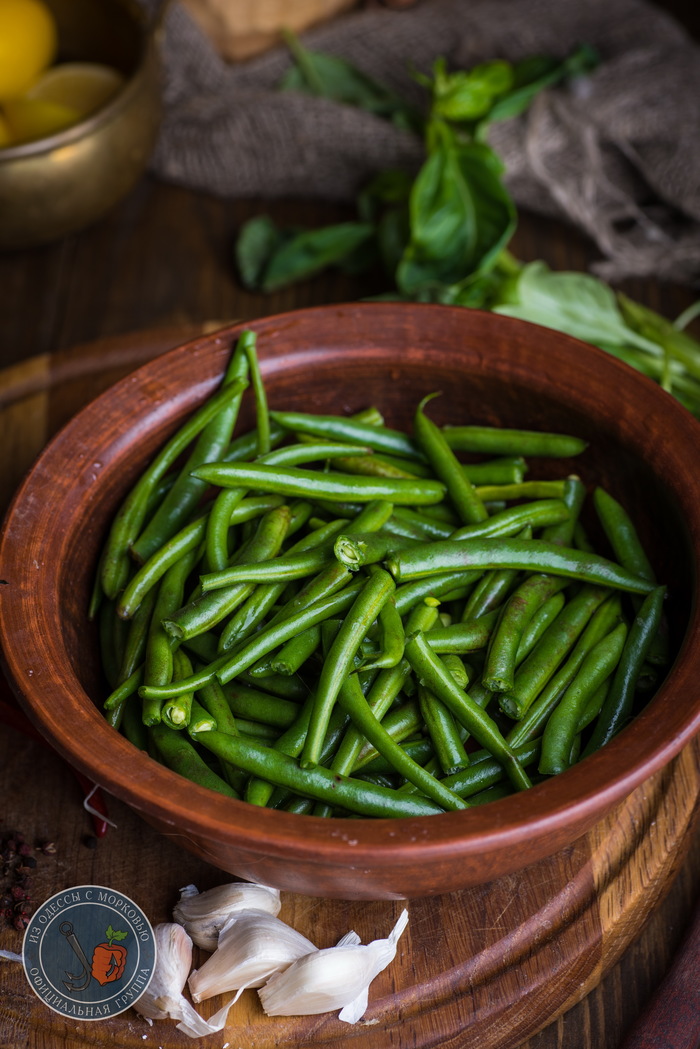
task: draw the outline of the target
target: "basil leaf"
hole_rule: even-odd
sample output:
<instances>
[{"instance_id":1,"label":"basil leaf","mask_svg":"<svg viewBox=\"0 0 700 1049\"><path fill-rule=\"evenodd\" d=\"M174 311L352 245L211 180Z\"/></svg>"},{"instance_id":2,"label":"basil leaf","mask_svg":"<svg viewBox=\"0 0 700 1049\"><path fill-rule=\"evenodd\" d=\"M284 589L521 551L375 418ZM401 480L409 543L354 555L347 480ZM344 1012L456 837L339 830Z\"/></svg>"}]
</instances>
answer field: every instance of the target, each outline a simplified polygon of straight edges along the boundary
<instances>
[{"instance_id":1,"label":"basil leaf","mask_svg":"<svg viewBox=\"0 0 700 1049\"><path fill-rule=\"evenodd\" d=\"M490 266L511 237L516 223L515 207L501 180L503 165L495 153L485 144L458 143L453 135L442 133L415 180L410 200L411 240L397 269L397 285L403 294L417 294L437 285L451 285Z\"/></svg>"},{"instance_id":2,"label":"basil leaf","mask_svg":"<svg viewBox=\"0 0 700 1049\"><path fill-rule=\"evenodd\" d=\"M350 256L363 244L374 236L374 227L370 224L348 222L313 230L303 231L282 242L270 257L263 273L260 286L262 290L268 292L309 277L332 265L337 265Z\"/></svg>"},{"instance_id":3,"label":"basil leaf","mask_svg":"<svg viewBox=\"0 0 700 1049\"><path fill-rule=\"evenodd\" d=\"M290 68L283 78L279 86L281 90L292 90L330 99L337 102L358 107L392 121L407 129L420 130L421 120L417 113L398 96L342 58L321 52L309 51L292 32L286 31L284 35L296 64Z\"/></svg>"},{"instance_id":4,"label":"basil leaf","mask_svg":"<svg viewBox=\"0 0 700 1049\"><path fill-rule=\"evenodd\" d=\"M260 290L263 275L272 256L286 238L269 217L261 216L249 220L242 226L235 244L235 259L240 276L244 286L252 290Z\"/></svg>"},{"instance_id":5,"label":"basil leaf","mask_svg":"<svg viewBox=\"0 0 700 1049\"><path fill-rule=\"evenodd\" d=\"M632 345L656 354L660 352L659 346L633 331L626 323L618 307L614 292L608 285L589 274L573 272L553 272L542 262L537 261L524 266L515 287L517 302L497 304L493 311L527 320L562 331L592 344Z\"/></svg>"},{"instance_id":6,"label":"basil leaf","mask_svg":"<svg viewBox=\"0 0 700 1049\"><path fill-rule=\"evenodd\" d=\"M589 45L582 45L563 61L558 61L546 56L533 56L514 65L514 81L512 90L496 101L487 116L488 123L512 118L521 114L529 107L536 95L546 88L554 85L569 77L580 76L593 70L599 61L599 54Z\"/></svg>"}]
</instances>

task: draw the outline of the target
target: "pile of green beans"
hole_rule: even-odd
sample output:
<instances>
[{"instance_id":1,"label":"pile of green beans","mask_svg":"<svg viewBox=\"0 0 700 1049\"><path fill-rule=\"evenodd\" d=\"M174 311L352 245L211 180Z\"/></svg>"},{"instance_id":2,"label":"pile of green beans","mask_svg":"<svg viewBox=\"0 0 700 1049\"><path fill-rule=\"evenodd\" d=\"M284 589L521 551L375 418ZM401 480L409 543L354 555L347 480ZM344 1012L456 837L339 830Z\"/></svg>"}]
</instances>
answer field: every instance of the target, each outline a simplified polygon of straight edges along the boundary
<instances>
[{"instance_id":1,"label":"pile of green beans","mask_svg":"<svg viewBox=\"0 0 700 1049\"><path fill-rule=\"evenodd\" d=\"M184 423L151 462L122 503L104 545L91 602L109 694L103 706L109 723L154 759L199 784L251 804L322 816L405 817L457 810L492 801L559 773L613 739L649 697L668 657L663 587L658 581L623 505L600 486L589 491L576 474L545 481L526 477L533 460L569 458L585 452L586 444L574 436L464 425L438 427L427 415L428 396L415 409L411 435L387 427L377 407L350 417L270 410L259 366L255 333L245 330L234 349L220 388ZM593 550L580 514L588 499L608 549ZM243 397L254 398L255 427L236 433Z\"/></svg>"}]
</instances>

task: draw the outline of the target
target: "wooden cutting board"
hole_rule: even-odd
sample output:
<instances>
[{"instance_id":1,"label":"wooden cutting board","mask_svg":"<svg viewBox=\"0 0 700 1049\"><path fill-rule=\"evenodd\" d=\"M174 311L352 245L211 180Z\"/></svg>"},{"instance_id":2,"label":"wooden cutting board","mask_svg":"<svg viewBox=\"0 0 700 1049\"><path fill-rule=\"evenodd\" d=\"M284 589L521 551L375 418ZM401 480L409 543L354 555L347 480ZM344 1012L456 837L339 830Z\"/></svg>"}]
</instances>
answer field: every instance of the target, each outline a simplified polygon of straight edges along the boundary
<instances>
[{"instance_id":1,"label":"wooden cutting board","mask_svg":"<svg viewBox=\"0 0 700 1049\"><path fill-rule=\"evenodd\" d=\"M265 1018L254 991L246 992L231 1012L225 1031L194 1043L166 1020L150 1027L131 1011L106 1021L82 1024L59 1017L35 997L18 964L0 962L0 1049L78 1049L108 1043L123 1049L146 1045L162 1049L193 1044L220 1049L270 1049L274 1046L392 1049L396 1047L514 1049L584 997L622 955L667 892L693 841L700 794L700 743L696 740L671 764L630 795L611 815L563 852L504 879L458 893L408 902L409 922L394 963L373 982L368 1010L359 1025L342 1024L336 1016ZM76 778L50 749L11 727L0 732L0 773L6 812L0 811L0 833L14 828L30 840L55 840L56 853L39 856L32 888L36 904L64 887L89 883L115 887L136 901L155 924L169 919L180 887L194 882L201 890L226 881L227 876L158 835L117 799L106 799L113 826L96 842ZM203 330L193 328L137 333L31 360L0 373L0 488L5 505L22 474L53 433L85 402L134 367ZM332 901L285 894L280 916L323 948L354 927L364 942L388 934L404 904ZM19 951L22 937L11 929L0 930L0 949ZM221 996L199 1006L203 1016L210 1016L226 1000Z\"/></svg>"}]
</instances>

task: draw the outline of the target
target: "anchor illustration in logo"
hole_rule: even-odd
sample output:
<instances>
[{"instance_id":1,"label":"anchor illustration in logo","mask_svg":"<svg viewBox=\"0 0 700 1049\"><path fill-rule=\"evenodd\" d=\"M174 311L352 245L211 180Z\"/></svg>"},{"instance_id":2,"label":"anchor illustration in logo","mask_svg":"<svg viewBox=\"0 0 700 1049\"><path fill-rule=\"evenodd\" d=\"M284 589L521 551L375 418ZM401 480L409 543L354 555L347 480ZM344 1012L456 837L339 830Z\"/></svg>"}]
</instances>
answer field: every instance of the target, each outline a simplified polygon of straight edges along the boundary
<instances>
[{"instance_id":1,"label":"anchor illustration in logo","mask_svg":"<svg viewBox=\"0 0 700 1049\"><path fill-rule=\"evenodd\" d=\"M116 941L126 938L128 932L112 929L111 924L105 932L107 942L99 943L94 949L91 962L89 962L70 922L66 921L59 926L59 930L65 937L82 966L82 970L76 974L66 971L66 979L62 981L68 990L85 990L93 976L101 986L119 980L124 972L128 950Z\"/></svg>"}]
</instances>

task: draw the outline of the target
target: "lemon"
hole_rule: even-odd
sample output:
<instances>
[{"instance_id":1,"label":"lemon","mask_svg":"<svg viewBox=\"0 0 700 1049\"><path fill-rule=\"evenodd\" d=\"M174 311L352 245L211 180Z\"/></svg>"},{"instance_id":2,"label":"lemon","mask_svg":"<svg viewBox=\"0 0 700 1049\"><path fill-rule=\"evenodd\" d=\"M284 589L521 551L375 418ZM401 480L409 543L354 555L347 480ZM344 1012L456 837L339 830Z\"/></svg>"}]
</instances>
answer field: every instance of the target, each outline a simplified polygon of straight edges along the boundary
<instances>
[{"instance_id":1,"label":"lemon","mask_svg":"<svg viewBox=\"0 0 700 1049\"><path fill-rule=\"evenodd\" d=\"M57 34L55 21L49 8L40 0L0 0L0 98L8 98L23 94L54 59L57 46Z\"/></svg>"},{"instance_id":2,"label":"lemon","mask_svg":"<svg viewBox=\"0 0 700 1049\"><path fill-rule=\"evenodd\" d=\"M99 63L83 62L71 62L56 65L44 72L28 91L26 97L31 100L44 102L65 107L74 111L80 119L86 117L107 103L120 89L125 81L124 76L114 68Z\"/></svg>"},{"instance_id":3,"label":"lemon","mask_svg":"<svg viewBox=\"0 0 700 1049\"><path fill-rule=\"evenodd\" d=\"M2 113L6 127L9 131L10 139L5 145L24 143L49 136L65 129L78 121L81 117L75 110L60 104L23 97L8 99L2 104Z\"/></svg>"}]
</instances>

